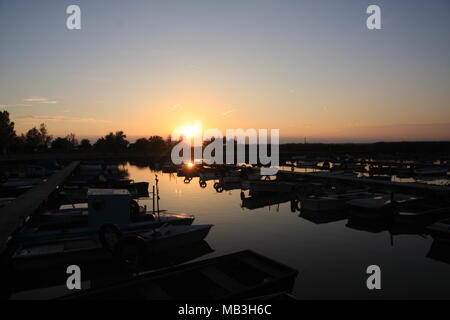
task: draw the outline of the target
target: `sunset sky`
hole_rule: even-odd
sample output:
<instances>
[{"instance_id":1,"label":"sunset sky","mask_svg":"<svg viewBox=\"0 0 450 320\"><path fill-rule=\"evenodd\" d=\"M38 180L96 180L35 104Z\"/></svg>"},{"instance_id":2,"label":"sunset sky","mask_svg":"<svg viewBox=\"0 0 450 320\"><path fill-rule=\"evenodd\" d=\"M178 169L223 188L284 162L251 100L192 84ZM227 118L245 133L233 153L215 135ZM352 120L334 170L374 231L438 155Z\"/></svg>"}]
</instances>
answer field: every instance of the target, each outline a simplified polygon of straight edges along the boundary
<instances>
[{"instance_id":1,"label":"sunset sky","mask_svg":"<svg viewBox=\"0 0 450 320\"><path fill-rule=\"evenodd\" d=\"M104 135L110 131L123 130L129 136L166 135L181 126L201 119L204 128L278 128L284 140L346 141L369 140L450 140L450 0L393 0L387 1L337 0L130 0L48 1L0 0L0 108L10 112L19 134L44 121L54 136L75 132L79 137ZM366 8L371 4L379 4L382 10L382 30L371 31L366 28ZM66 6L78 3L82 12L82 29L69 31L66 27Z\"/></svg>"}]
</instances>

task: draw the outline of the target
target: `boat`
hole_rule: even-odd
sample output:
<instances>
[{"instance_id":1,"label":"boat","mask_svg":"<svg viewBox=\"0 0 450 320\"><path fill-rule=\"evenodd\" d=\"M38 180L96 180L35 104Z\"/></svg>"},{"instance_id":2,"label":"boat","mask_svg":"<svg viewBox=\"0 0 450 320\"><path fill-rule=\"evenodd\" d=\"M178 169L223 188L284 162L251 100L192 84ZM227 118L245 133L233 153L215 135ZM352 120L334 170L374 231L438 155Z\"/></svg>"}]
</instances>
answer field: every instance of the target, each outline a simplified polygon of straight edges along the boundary
<instances>
[{"instance_id":1,"label":"boat","mask_svg":"<svg viewBox=\"0 0 450 320\"><path fill-rule=\"evenodd\" d=\"M266 257L249 250L239 252L157 271L137 276L133 279L100 288L83 290L60 298L64 300L142 299L155 300L178 300L182 301L203 300L247 299L282 292L291 292L295 280L298 275L298 271Z\"/></svg>"},{"instance_id":2,"label":"boat","mask_svg":"<svg viewBox=\"0 0 450 320\"><path fill-rule=\"evenodd\" d=\"M25 272L18 270L14 270L8 275L14 284L7 294L10 300L43 300L54 299L73 292L67 289L66 282L67 280L66 265L58 266L39 270L35 269L31 272ZM184 246L181 251L178 249L167 251L157 255L154 259L147 259L140 269L139 267L139 272L147 272L160 269L172 267L176 265L190 262L212 253L214 251L205 240L203 240L188 246ZM125 280L130 278L130 276L134 276L134 272L127 272L118 264L111 264L111 260L97 261L91 264L85 264L81 266L83 282L89 283L89 287L94 288L94 287L103 286L107 283L114 283L120 280ZM6 284L2 283L4 291L9 289L4 287ZM84 288L84 283L82 283L82 287Z\"/></svg>"},{"instance_id":3,"label":"boat","mask_svg":"<svg viewBox=\"0 0 450 320\"><path fill-rule=\"evenodd\" d=\"M300 198L301 210L304 211L329 211L344 210L348 208L348 201L354 199L368 197L372 194L368 192L348 192L350 193L335 194L331 194L320 196L316 196L314 195Z\"/></svg>"},{"instance_id":4,"label":"boat","mask_svg":"<svg viewBox=\"0 0 450 320\"><path fill-rule=\"evenodd\" d=\"M88 208L85 210L78 208L63 210L53 214L43 215L38 216L24 226L24 228L11 240L15 243L24 244L38 244L63 239L78 238L97 233L104 224L112 224L125 231L133 231L159 227L164 224L185 225L191 225L194 219L192 215L169 214L163 213L159 210L159 203L157 200L157 209L152 212L146 212L146 207L140 207L135 201L131 201L131 196L127 190L115 189L89 189L88 194ZM155 199L159 200L158 194Z\"/></svg>"},{"instance_id":5,"label":"boat","mask_svg":"<svg viewBox=\"0 0 450 320\"><path fill-rule=\"evenodd\" d=\"M38 178L25 179L21 178L13 178L7 180L0 183L0 195L3 197L16 197L27 191L31 189L35 186L43 182L45 180Z\"/></svg>"},{"instance_id":6,"label":"boat","mask_svg":"<svg viewBox=\"0 0 450 320\"><path fill-rule=\"evenodd\" d=\"M84 202L86 201L88 191L89 187L68 186L64 186L60 192L58 199L61 204L68 204ZM149 183L145 182L141 182L137 183L130 183L127 185L119 186L103 184L100 188L104 189L115 188L122 189L126 189L129 191L133 198L137 198L148 197L149 195L148 189ZM98 185L93 188L99 188Z\"/></svg>"},{"instance_id":7,"label":"boat","mask_svg":"<svg viewBox=\"0 0 450 320\"><path fill-rule=\"evenodd\" d=\"M285 181L271 180L261 180L257 181L248 181L242 182L243 188L248 189L253 193L261 192L278 193L295 192L297 188L298 183L294 182Z\"/></svg>"},{"instance_id":8,"label":"boat","mask_svg":"<svg viewBox=\"0 0 450 320\"><path fill-rule=\"evenodd\" d=\"M426 226L436 221L446 218L450 217L450 205L447 203L442 203L436 200L432 200L424 199L425 200L412 202L401 204L396 204L393 206L394 212L394 220L397 224L410 225L419 225Z\"/></svg>"},{"instance_id":9,"label":"boat","mask_svg":"<svg viewBox=\"0 0 450 320\"><path fill-rule=\"evenodd\" d=\"M392 204L404 204L408 202L412 202L417 201L423 198L414 195L402 194L398 193L394 194L385 194L381 193L379 194L375 194L371 197L354 199L347 202L351 209L349 213L354 216L358 216L366 218L379 218L393 213L392 208Z\"/></svg>"},{"instance_id":10,"label":"boat","mask_svg":"<svg viewBox=\"0 0 450 320\"><path fill-rule=\"evenodd\" d=\"M241 207L251 210L279 204L291 201L293 197L290 193L275 193L270 195L260 196L253 196L247 197L241 195L242 203Z\"/></svg>"},{"instance_id":11,"label":"boat","mask_svg":"<svg viewBox=\"0 0 450 320\"><path fill-rule=\"evenodd\" d=\"M79 175L70 179L66 181L65 186L69 186L74 187L74 186L85 187L110 188L127 188L131 184L135 184L134 180L130 179L122 178L110 177L106 177L102 174L98 175L93 175L81 176ZM144 184L143 182L139 184Z\"/></svg>"},{"instance_id":12,"label":"boat","mask_svg":"<svg viewBox=\"0 0 450 320\"><path fill-rule=\"evenodd\" d=\"M233 182L229 183L219 182L214 183L214 186L213 186L216 191L216 192L221 193L224 191L239 190L243 189L242 188L242 186L241 181L237 182Z\"/></svg>"},{"instance_id":13,"label":"boat","mask_svg":"<svg viewBox=\"0 0 450 320\"><path fill-rule=\"evenodd\" d=\"M242 168L241 170L237 169L223 168L219 174L219 182L217 183L226 184L234 184L241 183L241 182L244 178L248 180L248 176L247 173L251 175L252 173L250 172L252 172L251 168Z\"/></svg>"},{"instance_id":14,"label":"boat","mask_svg":"<svg viewBox=\"0 0 450 320\"><path fill-rule=\"evenodd\" d=\"M201 165L202 164L189 162L190 163L183 163L179 168L177 172L177 176L180 177L191 178L198 177L200 169L203 166Z\"/></svg>"},{"instance_id":15,"label":"boat","mask_svg":"<svg viewBox=\"0 0 450 320\"><path fill-rule=\"evenodd\" d=\"M158 228L147 228L139 230L121 230L113 225L104 225L98 233L87 234L77 237L63 238L45 242L32 241L18 245L14 245L15 249L11 259L12 269L22 271L27 270L51 268L56 266L76 264L76 265L94 263L107 260L112 260L136 267L144 263L148 255L156 256L165 252L185 247L201 241L205 238L213 225L170 225L166 224Z\"/></svg>"},{"instance_id":16,"label":"boat","mask_svg":"<svg viewBox=\"0 0 450 320\"><path fill-rule=\"evenodd\" d=\"M203 166L198 169L198 174L200 182L201 181L206 181L219 179L221 176L219 172L214 168Z\"/></svg>"}]
</instances>

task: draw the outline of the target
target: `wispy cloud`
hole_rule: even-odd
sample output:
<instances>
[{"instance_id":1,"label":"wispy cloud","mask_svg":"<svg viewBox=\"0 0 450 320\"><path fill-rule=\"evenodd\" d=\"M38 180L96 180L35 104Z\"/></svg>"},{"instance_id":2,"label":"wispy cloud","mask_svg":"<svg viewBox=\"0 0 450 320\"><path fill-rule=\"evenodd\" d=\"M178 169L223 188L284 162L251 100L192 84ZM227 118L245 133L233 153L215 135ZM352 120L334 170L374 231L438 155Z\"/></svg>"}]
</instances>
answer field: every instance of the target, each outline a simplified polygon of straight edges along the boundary
<instances>
[{"instance_id":1,"label":"wispy cloud","mask_svg":"<svg viewBox=\"0 0 450 320\"><path fill-rule=\"evenodd\" d=\"M226 116L232 113L233 112L235 111L233 110L228 110L228 111L221 113L220 112L220 116Z\"/></svg>"},{"instance_id":2,"label":"wispy cloud","mask_svg":"<svg viewBox=\"0 0 450 320\"><path fill-rule=\"evenodd\" d=\"M24 115L16 115L15 114L14 119L25 120L30 120L51 121L60 121L81 122L102 123L108 123L112 121L99 119L90 118L86 118L72 117L57 115L44 115L40 116Z\"/></svg>"},{"instance_id":3,"label":"wispy cloud","mask_svg":"<svg viewBox=\"0 0 450 320\"><path fill-rule=\"evenodd\" d=\"M0 103L0 107L30 107L33 105L31 104L25 104L21 103L17 104L4 104Z\"/></svg>"},{"instance_id":4,"label":"wispy cloud","mask_svg":"<svg viewBox=\"0 0 450 320\"><path fill-rule=\"evenodd\" d=\"M58 102L58 101L44 97L34 96L22 100L25 102L31 103L46 104L57 104Z\"/></svg>"}]
</instances>

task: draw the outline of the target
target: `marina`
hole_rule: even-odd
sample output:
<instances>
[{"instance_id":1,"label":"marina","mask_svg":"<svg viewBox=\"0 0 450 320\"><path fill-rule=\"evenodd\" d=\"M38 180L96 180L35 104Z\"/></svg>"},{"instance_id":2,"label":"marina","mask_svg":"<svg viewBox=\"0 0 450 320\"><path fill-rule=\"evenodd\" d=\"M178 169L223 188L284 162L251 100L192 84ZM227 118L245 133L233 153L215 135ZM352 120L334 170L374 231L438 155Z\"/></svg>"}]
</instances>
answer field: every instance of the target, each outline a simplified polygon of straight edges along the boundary
<instances>
[{"instance_id":1,"label":"marina","mask_svg":"<svg viewBox=\"0 0 450 320\"><path fill-rule=\"evenodd\" d=\"M14 317L22 310L63 318L78 311L86 317L88 310L71 306L58 313L52 306L60 301L101 300L133 300L129 309L125 301L104 306L100 301L92 302L105 317L107 312L141 313L153 318L202 319L290 318L303 316L310 306L313 315L327 310L331 316L362 316L348 305L349 300L399 300L393 304L407 317L420 304L428 315L433 309L424 304L402 302L412 300L450 300L450 0L343 1L203 0L100 0L54 1L0 0L0 299L11 306ZM21 309L15 301L53 300ZM386 308L370 305L370 309L385 317Z\"/></svg>"},{"instance_id":2,"label":"marina","mask_svg":"<svg viewBox=\"0 0 450 320\"><path fill-rule=\"evenodd\" d=\"M118 298L125 287L150 299L200 297L211 289L198 287L196 293L178 292L168 289L172 280L167 280L167 289L150 289L146 284L147 279L168 279L193 264L201 266L243 250L251 250L292 268L298 276L290 276L289 285L278 290L256 290L250 298L287 293L297 298L314 298L326 290L330 299L343 295L351 298L364 293L364 287L351 286L336 294L329 286L324 266L356 256L347 252L349 244L357 250L360 262L369 261L375 247L379 258L389 268L402 268L403 259L421 261L409 274L420 271L423 277L423 267L431 274L443 273L438 283L434 276L425 283L410 284L407 294L419 298L425 293L438 297L448 294L448 265L427 262L428 252L447 237L450 208L447 185L440 185L383 181L335 173L330 169L317 173L315 168L282 169L274 176L254 176L257 170L242 166L209 166L198 164L169 171L154 169L158 164L135 165L131 162L112 162L108 165L72 162L17 198L35 198L34 206L28 206L18 218L14 216L16 200L2 208L2 217L25 222L10 232L3 255L4 267L17 278L28 279L27 274L40 274L47 279L42 283L25 284L20 281L11 288L10 297L17 300L23 295L37 298L64 286L62 271L66 265L76 264L87 270L88 291L71 295L66 289L51 298L66 297L71 299ZM79 201L66 203L57 200L67 187L81 184L87 190ZM126 187L134 183L150 187L143 197L135 197ZM225 287L234 281L216 273L208 273L212 280ZM351 267L335 272L347 281L352 281L355 271ZM107 183L99 184L97 176L105 171L116 172ZM385 290L382 297L393 297L406 293ZM308 284L310 278L301 276L304 272L315 279L314 286ZM138 278L127 276L130 271L137 272ZM446 261L445 254L440 250L440 261ZM200 243L205 240L206 248L199 251ZM325 233L333 242L323 242ZM309 269L314 263L324 267ZM396 274L394 278L400 281L404 277ZM244 288L237 284L231 291ZM59 277L47 276L59 272ZM216 297L224 297L225 291Z\"/></svg>"}]
</instances>

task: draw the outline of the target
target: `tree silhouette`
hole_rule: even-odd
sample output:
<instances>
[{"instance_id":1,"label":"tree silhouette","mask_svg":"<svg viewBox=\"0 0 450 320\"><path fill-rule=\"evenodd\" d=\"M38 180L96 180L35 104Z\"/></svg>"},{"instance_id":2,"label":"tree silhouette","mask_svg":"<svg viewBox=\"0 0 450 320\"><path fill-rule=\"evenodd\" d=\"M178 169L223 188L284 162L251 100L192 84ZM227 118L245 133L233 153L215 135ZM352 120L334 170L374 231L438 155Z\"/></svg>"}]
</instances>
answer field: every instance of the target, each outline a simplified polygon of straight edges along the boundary
<instances>
[{"instance_id":1,"label":"tree silhouette","mask_svg":"<svg viewBox=\"0 0 450 320\"><path fill-rule=\"evenodd\" d=\"M92 148L92 146L89 140L87 139L82 139L79 146L79 150L82 151L90 151Z\"/></svg>"},{"instance_id":2,"label":"tree silhouette","mask_svg":"<svg viewBox=\"0 0 450 320\"><path fill-rule=\"evenodd\" d=\"M96 151L107 152L112 152L117 153L126 151L129 144L130 143L126 140L126 136L123 131L118 131L115 133L110 132L108 135L97 140L98 141L94 144L94 148Z\"/></svg>"},{"instance_id":3,"label":"tree silhouette","mask_svg":"<svg viewBox=\"0 0 450 320\"><path fill-rule=\"evenodd\" d=\"M39 130L35 127L34 127L28 131L25 135L25 140L28 148L29 148L34 151L39 150L37 149L42 149L46 150L49 146L49 145L52 140L52 136L48 135L48 132L45 124L43 123L39 126Z\"/></svg>"},{"instance_id":4,"label":"tree silhouette","mask_svg":"<svg viewBox=\"0 0 450 320\"><path fill-rule=\"evenodd\" d=\"M7 111L0 111L0 147L2 154L7 154L11 145L15 139L16 135L14 128L14 122L10 122L9 112Z\"/></svg>"}]
</instances>

